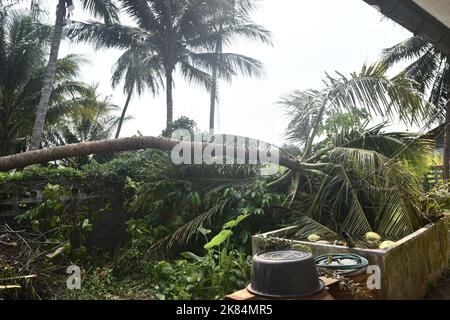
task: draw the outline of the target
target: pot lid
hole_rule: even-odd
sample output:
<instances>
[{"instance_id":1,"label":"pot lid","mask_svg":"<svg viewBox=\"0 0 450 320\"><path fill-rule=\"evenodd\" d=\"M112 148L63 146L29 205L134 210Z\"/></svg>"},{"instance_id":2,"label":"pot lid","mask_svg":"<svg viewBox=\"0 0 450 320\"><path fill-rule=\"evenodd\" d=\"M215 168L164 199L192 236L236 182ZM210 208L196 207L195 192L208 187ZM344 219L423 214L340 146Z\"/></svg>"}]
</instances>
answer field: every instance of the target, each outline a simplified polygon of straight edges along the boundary
<instances>
[{"instance_id":1,"label":"pot lid","mask_svg":"<svg viewBox=\"0 0 450 320\"><path fill-rule=\"evenodd\" d=\"M259 259L263 260L276 261L285 261L302 260L310 256L310 254L305 252L294 250L284 250L282 251L278 251L264 252L257 255Z\"/></svg>"}]
</instances>

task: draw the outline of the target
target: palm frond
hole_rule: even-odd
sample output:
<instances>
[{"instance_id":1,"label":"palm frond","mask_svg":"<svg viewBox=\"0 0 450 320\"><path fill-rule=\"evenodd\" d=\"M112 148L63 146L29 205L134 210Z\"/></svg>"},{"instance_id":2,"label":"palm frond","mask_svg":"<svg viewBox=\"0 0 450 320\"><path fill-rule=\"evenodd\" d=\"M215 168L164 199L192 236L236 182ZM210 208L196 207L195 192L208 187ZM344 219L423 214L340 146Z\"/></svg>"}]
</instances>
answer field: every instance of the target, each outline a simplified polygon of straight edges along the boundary
<instances>
[{"instance_id":1,"label":"palm frond","mask_svg":"<svg viewBox=\"0 0 450 320\"><path fill-rule=\"evenodd\" d=\"M431 45L419 36L414 36L390 48L384 50L381 58L381 62L389 67L400 62L407 60L417 59L431 47Z\"/></svg>"},{"instance_id":2,"label":"palm frond","mask_svg":"<svg viewBox=\"0 0 450 320\"><path fill-rule=\"evenodd\" d=\"M238 24L237 26L229 28L224 28L223 33L223 38L226 43L231 43L231 41L237 37L244 39L256 41L266 45L273 46L272 36L271 32L264 27L260 25L249 22L250 23L246 23Z\"/></svg>"},{"instance_id":3,"label":"palm frond","mask_svg":"<svg viewBox=\"0 0 450 320\"><path fill-rule=\"evenodd\" d=\"M121 0L122 7L138 24L142 28L150 30L154 29L155 25L157 25L157 18L154 14L151 8L149 1L143 0Z\"/></svg>"},{"instance_id":4,"label":"palm frond","mask_svg":"<svg viewBox=\"0 0 450 320\"><path fill-rule=\"evenodd\" d=\"M321 237L321 239L327 240L328 239L335 239L339 236L337 233L325 226L319 223L313 219L301 214L297 213L300 217L293 222L300 227L295 234L295 238L299 240L305 240L310 234L315 234Z\"/></svg>"},{"instance_id":5,"label":"palm frond","mask_svg":"<svg viewBox=\"0 0 450 320\"><path fill-rule=\"evenodd\" d=\"M206 90L210 90L212 82L211 76L207 73L195 67L189 63L187 62L181 62L180 68L183 76L186 79L191 83L197 84L203 86Z\"/></svg>"},{"instance_id":6,"label":"palm frond","mask_svg":"<svg viewBox=\"0 0 450 320\"><path fill-rule=\"evenodd\" d=\"M196 53L190 52L189 56L192 61L192 63L209 72L212 72L214 66L217 66L220 78L224 79L231 83L232 77L238 74L250 77L260 77L263 73L263 66L261 62L255 59L242 55L231 53L221 53L217 54L213 53Z\"/></svg>"},{"instance_id":7,"label":"palm frond","mask_svg":"<svg viewBox=\"0 0 450 320\"><path fill-rule=\"evenodd\" d=\"M286 135L289 140L305 145L310 136L313 126L318 120L318 116L320 108L324 101L320 99L321 93L315 90L307 90L305 91L295 91L284 97L279 102L286 110L286 115L289 115L291 119L287 127Z\"/></svg>"},{"instance_id":8,"label":"palm frond","mask_svg":"<svg viewBox=\"0 0 450 320\"><path fill-rule=\"evenodd\" d=\"M408 206L404 199L392 193L380 193L381 198L379 202L381 204L378 209L377 215L379 218L376 228L379 233L389 239L398 240L412 233L422 226L422 222L419 220L420 214L414 211L415 214L411 214L411 209L415 209Z\"/></svg>"},{"instance_id":9,"label":"palm frond","mask_svg":"<svg viewBox=\"0 0 450 320\"><path fill-rule=\"evenodd\" d=\"M129 94L136 90L139 96L147 89L149 89L154 95L158 93L159 88L163 86L163 81L162 76L163 72L159 57L149 49L144 47L127 49L119 58L113 67L113 74L111 80L113 88L117 87L122 80L124 80L124 93Z\"/></svg>"},{"instance_id":10,"label":"palm frond","mask_svg":"<svg viewBox=\"0 0 450 320\"><path fill-rule=\"evenodd\" d=\"M103 19L107 25L112 23L119 22L119 8L116 6L114 1L110 0L82 0L82 4L85 9L95 17L99 17Z\"/></svg>"},{"instance_id":11,"label":"palm frond","mask_svg":"<svg viewBox=\"0 0 450 320\"><path fill-rule=\"evenodd\" d=\"M421 91L427 93L428 89L431 89L429 100L433 104L428 106L429 113L436 118L438 123L442 123L444 119L444 112L448 95L449 73L450 68L448 56L444 54L430 43L418 36L414 36L395 46L384 51L381 59L381 63L389 67L401 62L406 62L413 61L400 74L401 77L409 77L417 82Z\"/></svg>"},{"instance_id":12,"label":"palm frond","mask_svg":"<svg viewBox=\"0 0 450 320\"><path fill-rule=\"evenodd\" d=\"M437 75L440 71L440 67L442 63L442 59L436 53L435 48L429 48L426 52L411 64L402 71L407 77L412 79L417 82L420 86L420 91L424 93L428 88L432 86L435 80Z\"/></svg>"},{"instance_id":13,"label":"palm frond","mask_svg":"<svg viewBox=\"0 0 450 320\"><path fill-rule=\"evenodd\" d=\"M443 66L437 71L435 81L431 88L430 97L429 99L433 107L431 112L437 116L436 122L441 123L445 122L445 112L448 99L450 91L449 89L450 83L450 62L447 58L447 60L442 62Z\"/></svg>"},{"instance_id":14,"label":"palm frond","mask_svg":"<svg viewBox=\"0 0 450 320\"><path fill-rule=\"evenodd\" d=\"M144 41L150 35L142 29L118 24L113 24L109 25L96 22L90 22L88 23L76 23L67 30L67 34L70 39L78 43L83 42L90 43L95 49L110 48L127 49L134 46L139 46L140 42Z\"/></svg>"},{"instance_id":15,"label":"palm frond","mask_svg":"<svg viewBox=\"0 0 450 320\"><path fill-rule=\"evenodd\" d=\"M223 215L228 202L227 200L223 200L223 201L213 206L209 209L200 215L196 217L176 230L173 234L159 241L154 245L150 249L150 251L169 251L175 246L180 246L189 242L193 237L198 235L198 228L200 227L209 228L219 217Z\"/></svg>"}]
</instances>

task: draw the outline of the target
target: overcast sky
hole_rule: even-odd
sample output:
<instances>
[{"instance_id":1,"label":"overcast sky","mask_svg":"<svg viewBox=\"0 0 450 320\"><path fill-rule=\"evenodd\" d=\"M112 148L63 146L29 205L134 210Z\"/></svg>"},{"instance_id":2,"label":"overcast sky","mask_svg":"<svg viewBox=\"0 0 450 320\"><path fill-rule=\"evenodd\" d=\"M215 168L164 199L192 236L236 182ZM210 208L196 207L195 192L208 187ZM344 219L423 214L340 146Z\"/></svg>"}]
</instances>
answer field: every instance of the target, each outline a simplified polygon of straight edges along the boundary
<instances>
[{"instance_id":1,"label":"overcast sky","mask_svg":"<svg viewBox=\"0 0 450 320\"><path fill-rule=\"evenodd\" d=\"M256 138L279 145L283 142L283 133L286 127L287 120L283 109L276 105L279 97L295 89L320 88L325 71L330 72L337 70L343 73L357 71L366 62L374 62L379 56L382 49L393 45L412 35L407 30L389 20L383 18L381 14L361 0L263 0L259 10L253 17L256 22L263 25L273 33L274 48L247 42L237 43L229 50L259 59L265 64L266 75L260 79L236 78L231 85L220 83L220 102L218 106L218 131L222 133L241 135ZM93 63L83 68L82 79L89 83L98 83L100 91L103 95L112 96L114 103L123 106L125 99L121 89L113 90L110 85L111 67L120 55L118 50L94 51L87 46L64 43L61 49L60 56L70 53L85 54ZM164 127L166 115L165 95L162 91L159 97L154 98L150 93L140 97L135 96L130 104L129 113L135 118L124 125L122 136L128 136L136 134L138 130L146 135L159 135ZM209 118L209 95L202 88L187 84L181 77L176 77L174 96L174 119L184 115L195 120L201 130L208 130ZM78 8L75 12L73 19L82 21L85 17ZM47 9L53 3L57 0L47 0Z\"/></svg>"}]
</instances>

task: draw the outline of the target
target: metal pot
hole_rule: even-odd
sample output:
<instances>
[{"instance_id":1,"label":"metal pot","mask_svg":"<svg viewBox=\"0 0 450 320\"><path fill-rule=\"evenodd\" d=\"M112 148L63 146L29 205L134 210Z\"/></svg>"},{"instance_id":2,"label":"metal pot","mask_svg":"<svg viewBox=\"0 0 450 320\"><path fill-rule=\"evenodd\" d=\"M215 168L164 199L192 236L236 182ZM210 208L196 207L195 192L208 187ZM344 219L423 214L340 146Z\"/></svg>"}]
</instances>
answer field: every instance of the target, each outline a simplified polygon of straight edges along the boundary
<instances>
[{"instance_id":1,"label":"metal pot","mask_svg":"<svg viewBox=\"0 0 450 320\"><path fill-rule=\"evenodd\" d=\"M257 254L253 257L251 283L247 286L247 290L256 295L275 298L288 298L309 296L319 292L325 287L324 283L319 279L313 256L309 253L295 250L284 250L278 251L264 252Z\"/></svg>"}]
</instances>

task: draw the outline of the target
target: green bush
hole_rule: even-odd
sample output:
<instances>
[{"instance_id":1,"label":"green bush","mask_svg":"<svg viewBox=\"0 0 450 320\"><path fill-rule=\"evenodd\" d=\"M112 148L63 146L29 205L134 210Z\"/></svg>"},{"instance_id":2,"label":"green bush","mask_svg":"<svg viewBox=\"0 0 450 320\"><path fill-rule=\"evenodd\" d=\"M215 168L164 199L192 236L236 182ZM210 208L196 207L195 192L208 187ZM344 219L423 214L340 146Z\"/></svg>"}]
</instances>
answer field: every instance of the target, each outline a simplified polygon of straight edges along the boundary
<instances>
[{"instance_id":1,"label":"green bush","mask_svg":"<svg viewBox=\"0 0 450 320\"><path fill-rule=\"evenodd\" d=\"M47 184L43 191L44 201L37 206L17 216L16 221L22 224L29 223L33 231L38 234L45 235L46 241L42 244L42 248L47 250L53 248L53 251L46 255L51 260L63 255L73 258L82 259L86 258L86 249L84 245L87 236L92 230L92 225L90 221L87 217L87 211L77 215L73 206L67 204L62 200L67 192L59 185L55 185Z\"/></svg>"},{"instance_id":2,"label":"green bush","mask_svg":"<svg viewBox=\"0 0 450 320\"><path fill-rule=\"evenodd\" d=\"M72 290L74 291L65 290L56 298L61 299L98 300L150 300L154 299L153 291L148 282L144 279L144 275L122 278L120 279L114 276L113 270L108 265L90 270L89 274L85 274L82 281L81 290Z\"/></svg>"},{"instance_id":3,"label":"green bush","mask_svg":"<svg viewBox=\"0 0 450 320\"><path fill-rule=\"evenodd\" d=\"M205 257L200 257L187 253L184 254L185 259L180 259L173 262L161 261L150 268L150 272L155 282L153 286L156 298L161 299L221 299L226 295L244 287L250 276L250 269L251 261L250 257L244 254L234 250L228 253L224 251L220 254L210 252Z\"/></svg>"},{"instance_id":4,"label":"green bush","mask_svg":"<svg viewBox=\"0 0 450 320\"><path fill-rule=\"evenodd\" d=\"M448 183L440 183L436 185L429 191L424 195L421 198L422 205L424 213L430 218L438 217L441 216L444 210L450 210L450 191Z\"/></svg>"}]
</instances>

